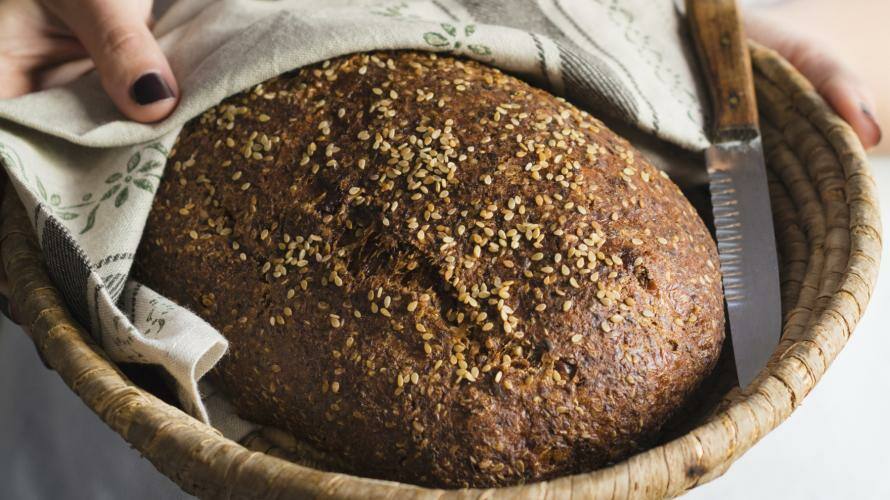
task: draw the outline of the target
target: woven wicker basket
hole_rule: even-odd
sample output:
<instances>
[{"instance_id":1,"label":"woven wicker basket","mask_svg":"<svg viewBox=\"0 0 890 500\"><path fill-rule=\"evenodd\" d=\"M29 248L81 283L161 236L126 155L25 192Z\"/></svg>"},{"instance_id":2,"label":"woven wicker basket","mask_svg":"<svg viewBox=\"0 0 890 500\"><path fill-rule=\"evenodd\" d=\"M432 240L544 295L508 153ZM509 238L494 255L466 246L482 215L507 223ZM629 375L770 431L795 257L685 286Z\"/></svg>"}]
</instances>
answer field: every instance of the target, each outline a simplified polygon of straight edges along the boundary
<instances>
[{"instance_id":1,"label":"woven wicker basket","mask_svg":"<svg viewBox=\"0 0 890 500\"><path fill-rule=\"evenodd\" d=\"M30 222L14 192L8 189L0 214L0 254L11 284L13 302L44 359L99 417L186 491L202 497L239 498L379 498L401 496L426 499L492 497L540 498L575 495L590 498L653 498L674 496L721 475L744 452L787 417L815 385L845 343L864 310L876 281L881 244L880 225L874 182L869 173L864 152L850 128L830 110L805 79L772 51L755 46L751 47L768 164L771 171L771 193L781 256L784 327L782 340L768 364L748 391L731 390L706 421L679 437L612 466L585 474L498 490L430 490L408 485L321 471L281 459L223 438L217 431L158 399L128 380L69 314L61 297L47 276ZM254 448L264 440L252 439Z\"/></svg>"}]
</instances>

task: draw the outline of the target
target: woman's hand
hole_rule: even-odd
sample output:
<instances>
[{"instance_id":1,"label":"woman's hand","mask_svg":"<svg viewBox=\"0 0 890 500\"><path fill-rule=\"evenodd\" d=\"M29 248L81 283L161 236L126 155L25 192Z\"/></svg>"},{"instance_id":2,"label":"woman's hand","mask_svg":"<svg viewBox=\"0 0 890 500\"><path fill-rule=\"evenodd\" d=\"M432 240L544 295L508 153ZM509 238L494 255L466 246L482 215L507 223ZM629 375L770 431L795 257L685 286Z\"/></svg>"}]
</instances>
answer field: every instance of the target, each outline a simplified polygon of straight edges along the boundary
<instances>
[{"instance_id":1,"label":"woman's hand","mask_svg":"<svg viewBox=\"0 0 890 500\"><path fill-rule=\"evenodd\" d=\"M777 25L770 21L748 11L745 16L745 29L749 37L777 51L811 81L817 90L836 112L850 124L866 148L874 147L881 141L882 133L875 116L875 99L869 88L823 43L803 33Z\"/></svg>"},{"instance_id":2,"label":"woman's hand","mask_svg":"<svg viewBox=\"0 0 890 500\"><path fill-rule=\"evenodd\" d=\"M163 119L172 112L178 101L178 86L166 59L149 29L152 0L0 0L0 99L15 97L73 80L94 67L98 70L104 88L119 110L130 119L141 122L153 122ZM0 268L0 311L15 319L15 310L7 311L8 283L4 272ZM5 184L5 175L1 175L0 190Z\"/></svg>"},{"instance_id":3,"label":"woman's hand","mask_svg":"<svg viewBox=\"0 0 890 500\"><path fill-rule=\"evenodd\" d=\"M168 63L149 29L152 0L0 0L0 99L18 96L73 80L94 66L98 71L103 86L119 110L132 120L143 122L159 121L169 115L177 104L178 87ZM86 57L92 59L80 63L64 64Z\"/></svg>"}]
</instances>

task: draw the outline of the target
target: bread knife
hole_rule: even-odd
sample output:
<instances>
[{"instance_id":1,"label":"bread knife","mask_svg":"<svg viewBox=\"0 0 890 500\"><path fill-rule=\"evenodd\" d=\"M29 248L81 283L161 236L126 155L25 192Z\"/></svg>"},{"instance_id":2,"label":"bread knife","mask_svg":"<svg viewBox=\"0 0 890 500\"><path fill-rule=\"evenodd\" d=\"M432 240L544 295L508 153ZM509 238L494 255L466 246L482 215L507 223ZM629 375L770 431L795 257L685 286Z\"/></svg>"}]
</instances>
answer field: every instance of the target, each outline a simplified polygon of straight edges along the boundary
<instances>
[{"instance_id":1,"label":"bread knife","mask_svg":"<svg viewBox=\"0 0 890 500\"><path fill-rule=\"evenodd\" d=\"M735 0L686 0L686 14L702 72L710 95L713 114L712 144L705 154L731 342L740 387L746 388L764 367L778 344L781 333L781 304L777 255L764 156L761 141L750 57Z\"/></svg>"}]
</instances>

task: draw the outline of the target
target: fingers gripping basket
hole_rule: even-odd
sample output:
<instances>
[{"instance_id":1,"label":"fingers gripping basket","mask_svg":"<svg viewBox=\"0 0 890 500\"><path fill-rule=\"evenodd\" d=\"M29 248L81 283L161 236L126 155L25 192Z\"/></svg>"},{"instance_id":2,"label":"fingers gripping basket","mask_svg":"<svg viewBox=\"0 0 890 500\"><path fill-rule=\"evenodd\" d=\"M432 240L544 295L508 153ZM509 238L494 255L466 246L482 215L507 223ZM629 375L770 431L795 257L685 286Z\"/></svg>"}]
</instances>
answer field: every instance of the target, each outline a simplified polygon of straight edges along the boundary
<instances>
[{"instance_id":1,"label":"fingers gripping basket","mask_svg":"<svg viewBox=\"0 0 890 500\"><path fill-rule=\"evenodd\" d=\"M440 491L322 471L274 457L284 451L270 447L260 436L250 440L251 451L134 385L115 366L68 313L62 299L46 275L30 222L13 191L7 191L1 211L0 250L4 267L10 279L14 304L44 359L99 417L186 491L202 497L251 498L317 497L384 497L403 495L415 498L537 497L571 495L598 498L653 498L674 496L721 475L738 457L790 415L817 382L843 346L864 310L876 281L881 243L879 215L874 182L868 171L865 155L851 129L827 107L806 80L774 53L754 45L752 52L767 160L771 175L770 189L780 250L784 325L782 341L754 384L747 391L732 390L707 420L680 437L615 465L589 473L505 489Z\"/></svg>"}]
</instances>

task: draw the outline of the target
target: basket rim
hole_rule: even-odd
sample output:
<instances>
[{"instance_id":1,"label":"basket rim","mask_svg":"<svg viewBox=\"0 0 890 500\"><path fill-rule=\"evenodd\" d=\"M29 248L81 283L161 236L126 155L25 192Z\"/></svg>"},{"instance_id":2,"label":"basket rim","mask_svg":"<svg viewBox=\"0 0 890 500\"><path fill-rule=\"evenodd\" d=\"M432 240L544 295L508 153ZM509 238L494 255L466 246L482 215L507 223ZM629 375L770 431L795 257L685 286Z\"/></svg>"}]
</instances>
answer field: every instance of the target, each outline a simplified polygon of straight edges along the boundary
<instances>
[{"instance_id":1,"label":"basket rim","mask_svg":"<svg viewBox=\"0 0 890 500\"><path fill-rule=\"evenodd\" d=\"M722 475L730 464L791 414L815 385L848 338L866 306L875 285L880 256L881 238L876 190L863 149L852 130L836 116L802 76L775 52L751 43L751 53L757 76L786 93L831 148L844 174L850 248L835 290L798 336L789 339L785 324L782 343L752 385L743 391L736 388L727 397L725 406L686 434L605 468L546 481L503 488L444 490L311 469L264 453L251 451L130 382L67 311L64 301L45 273L29 218L9 185L0 210L0 254L11 285L12 299L47 365L59 372L65 381L99 417L134 446L162 472L192 494L217 497L262 497L287 495L387 497L398 493L420 498L470 498L493 496L537 497L541 495L574 494L610 498L674 496Z\"/></svg>"}]
</instances>

